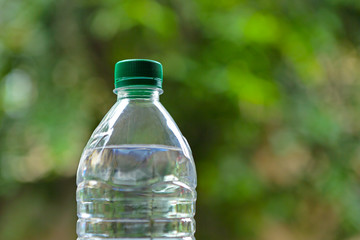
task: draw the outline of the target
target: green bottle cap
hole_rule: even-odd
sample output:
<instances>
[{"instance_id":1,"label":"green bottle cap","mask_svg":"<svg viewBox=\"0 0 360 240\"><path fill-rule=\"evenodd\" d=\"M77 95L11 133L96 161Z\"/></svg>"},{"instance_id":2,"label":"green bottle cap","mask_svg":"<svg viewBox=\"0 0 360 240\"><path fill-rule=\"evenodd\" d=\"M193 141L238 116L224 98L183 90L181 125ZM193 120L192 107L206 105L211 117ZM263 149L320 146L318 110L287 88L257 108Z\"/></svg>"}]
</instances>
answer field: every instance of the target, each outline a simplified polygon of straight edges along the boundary
<instances>
[{"instance_id":1,"label":"green bottle cap","mask_svg":"<svg viewBox=\"0 0 360 240\"><path fill-rule=\"evenodd\" d=\"M143 59L129 59L120 61L115 64L115 88L125 87L130 86L136 86L153 87L162 88L163 72L161 63L153 60Z\"/></svg>"}]
</instances>

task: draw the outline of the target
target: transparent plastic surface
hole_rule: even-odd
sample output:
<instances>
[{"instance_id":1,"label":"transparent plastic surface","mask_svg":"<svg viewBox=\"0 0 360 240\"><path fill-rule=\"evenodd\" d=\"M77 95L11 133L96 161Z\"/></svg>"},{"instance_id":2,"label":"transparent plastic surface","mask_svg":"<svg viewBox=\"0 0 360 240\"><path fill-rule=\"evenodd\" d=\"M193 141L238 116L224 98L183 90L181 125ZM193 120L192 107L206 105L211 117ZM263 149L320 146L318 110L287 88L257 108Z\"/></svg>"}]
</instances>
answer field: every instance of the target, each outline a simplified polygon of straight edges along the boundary
<instances>
[{"instance_id":1,"label":"transparent plastic surface","mask_svg":"<svg viewBox=\"0 0 360 240\"><path fill-rule=\"evenodd\" d=\"M78 219L77 228L78 240L123 239L139 240L158 239L187 240L194 239L195 225L194 219L196 195L196 173L194 163L189 146L173 120L158 100L159 92L153 89L147 89L148 93L139 96L137 91L130 89L124 89L118 93L118 100L99 125L92 135L81 157L77 175L77 189Z\"/></svg>"}]
</instances>

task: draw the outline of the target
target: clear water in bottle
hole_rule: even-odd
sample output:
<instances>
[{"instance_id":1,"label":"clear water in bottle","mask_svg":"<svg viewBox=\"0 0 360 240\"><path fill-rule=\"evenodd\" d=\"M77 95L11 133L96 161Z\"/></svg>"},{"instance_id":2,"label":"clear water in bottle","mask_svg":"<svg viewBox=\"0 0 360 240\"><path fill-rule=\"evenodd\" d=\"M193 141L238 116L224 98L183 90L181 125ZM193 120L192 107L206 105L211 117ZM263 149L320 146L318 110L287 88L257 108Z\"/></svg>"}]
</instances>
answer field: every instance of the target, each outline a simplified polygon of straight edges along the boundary
<instances>
[{"instance_id":1,"label":"clear water in bottle","mask_svg":"<svg viewBox=\"0 0 360 240\"><path fill-rule=\"evenodd\" d=\"M125 145L89 150L84 154L82 164L87 167L88 179L84 179L78 186L77 195L79 220L78 225L78 234L84 239L121 239L125 238L140 239L191 239L195 230L194 213L196 193L194 191L194 183L187 177L194 175L195 170L190 160L183 155L180 149L165 146Z\"/></svg>"},{"instance_id":2,"label":"clear water in bottle","mask_svg":"<svg viewBox=\"0 0 360 240\"><path fill-rule=\"evenodd\" d=\"M159 101L161 89L152 82L147 86L136 84L139 79L136 75L155 75L160 73L155 71L161 64L148 60L130 60L117 62L116 68L120 68L118 75L135 76L135 82L127 81L125 86L120 87L115 83L118 100L95 130L83 152L78 168L77 179L77 201L78 217L77 228L78 240L194 240L195 224L194 220L196 196L196 170L189 146L171 117ZM124 66L128 68L120 70Z\"/></svg>"}]
</instances>

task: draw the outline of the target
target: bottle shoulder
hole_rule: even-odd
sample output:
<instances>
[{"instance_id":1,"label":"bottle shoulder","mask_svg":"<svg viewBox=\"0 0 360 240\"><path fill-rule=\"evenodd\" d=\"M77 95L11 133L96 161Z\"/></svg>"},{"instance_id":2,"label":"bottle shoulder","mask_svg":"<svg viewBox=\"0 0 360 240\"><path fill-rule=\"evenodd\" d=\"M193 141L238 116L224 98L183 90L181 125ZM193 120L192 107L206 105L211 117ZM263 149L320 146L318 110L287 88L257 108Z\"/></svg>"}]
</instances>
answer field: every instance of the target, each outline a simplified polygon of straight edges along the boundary
<instances>
[{"instance_id":1,"label":"bottle shoulder","mask_svg":"<svg viewBox=\"0 0 360 240\"><path fill-rule=\"evenodd\" d=\"M186 140L183 136L177 125L171 116L165 108L159 101L133 100L124 99L116 102L112 108L108 112L93 133L86 147L87 149L92 148L99 148L109 146L126 145L130 144L145 145L161 145L179 148L183 151L186 156L192 159L191 150Z\"/></svg>"}]
</instances>

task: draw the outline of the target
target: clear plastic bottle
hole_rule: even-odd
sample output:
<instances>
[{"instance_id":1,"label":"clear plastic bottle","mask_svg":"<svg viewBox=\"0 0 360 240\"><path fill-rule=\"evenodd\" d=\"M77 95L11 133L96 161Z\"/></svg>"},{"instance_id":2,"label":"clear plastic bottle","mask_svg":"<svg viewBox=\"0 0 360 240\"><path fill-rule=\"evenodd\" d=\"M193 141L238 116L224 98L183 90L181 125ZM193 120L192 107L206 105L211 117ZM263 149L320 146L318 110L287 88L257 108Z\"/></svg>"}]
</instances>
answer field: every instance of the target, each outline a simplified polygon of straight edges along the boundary
<instances>
[{"instance_id":1,"label":"clear plastic bottle","mask_svg":"<svg viewBox=\"0 0 360 240\"><path fill-rule=\"evenodd\" d=\"M78 219L77 228L78 240L115 240L119 239L144 240L156 239L187 240L194 239L195 225L194 219L196 195L196 171L190 148L173 119L159 101L159 96L162 92L162 67L160 63L151 60L133 59L118 62L115 66L115 92L118 96L117 101L104 118L94 132L84 150L79 165L77 175L77 189Z\"/></svg>"}]
</instances>

